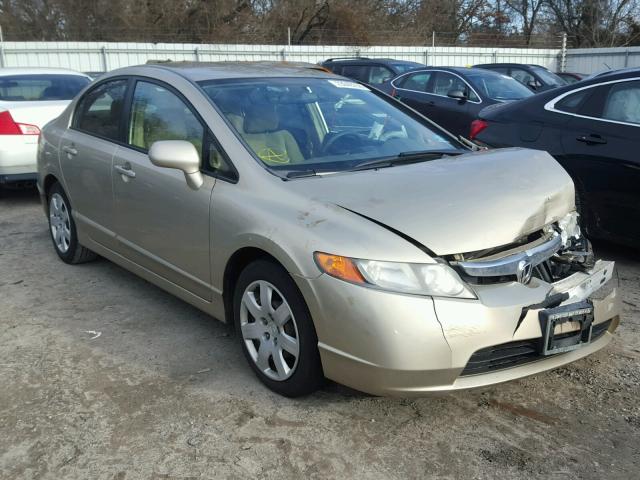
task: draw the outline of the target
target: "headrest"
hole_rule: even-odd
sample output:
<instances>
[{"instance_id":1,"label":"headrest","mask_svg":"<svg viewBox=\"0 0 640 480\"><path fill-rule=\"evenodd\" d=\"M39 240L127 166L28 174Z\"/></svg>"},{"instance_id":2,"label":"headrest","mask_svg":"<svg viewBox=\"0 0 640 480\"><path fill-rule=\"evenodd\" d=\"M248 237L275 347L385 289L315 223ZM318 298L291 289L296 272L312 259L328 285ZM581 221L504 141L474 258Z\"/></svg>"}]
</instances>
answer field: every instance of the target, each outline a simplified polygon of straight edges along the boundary
<instances>
[{"instance_id":1,"label":"headrest","mask_svg":"<svg viewBox=\"0 0 640 480\"><path fill-rule=\"evenodd\" d=\"M44 99L55 99L63 96L64 92L62 88L57 86L49 86L42 92L41 97Z\"/></svg>"},{"instance_id":2,"label":"headrest","mask_svg":"<svg viewBox=\"0 0 640 480\"><path fill-rule=\"evenodd\" d=\"M111 103L110 110L110 114L112 119L118 119L122 111L123 104L123 100L121 99L113 99L115 100Z\"/></svg>"},{"instance_id":3,"label":"headrest","mask_svg":"<svg viewBox=\"0 0 640 480\"><path fill-rule=\"evenodd\" d=\"M245 113L243 129L245 133L252 134L266 133L275 131L278 129L279 119L274 105L270 103L258 103L250 106Z\"/></svg>"}]
</instances>

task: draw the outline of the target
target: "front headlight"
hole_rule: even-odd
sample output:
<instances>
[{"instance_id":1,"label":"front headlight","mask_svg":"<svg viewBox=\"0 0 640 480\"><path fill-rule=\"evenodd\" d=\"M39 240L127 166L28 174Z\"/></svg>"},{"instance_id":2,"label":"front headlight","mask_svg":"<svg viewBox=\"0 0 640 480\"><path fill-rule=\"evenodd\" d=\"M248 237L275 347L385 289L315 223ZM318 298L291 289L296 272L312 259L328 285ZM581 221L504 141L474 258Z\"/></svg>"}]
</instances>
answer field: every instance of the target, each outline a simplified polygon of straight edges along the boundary
<instances>
[{"instance_id":1,"label":"front headlight","mask_svg":"<svg viewBox=\"0 0 640 480\"><path fill-rule=\"evenodd\" d=\"M394 292L421 295L463 298L476 298L472 291L468 288L453 269L446 265L438 263L428 264L418 264L355 259L319 252L315 252L314 257L321 271L337 278L354 283Z\"/></svg>"}]
</instances>

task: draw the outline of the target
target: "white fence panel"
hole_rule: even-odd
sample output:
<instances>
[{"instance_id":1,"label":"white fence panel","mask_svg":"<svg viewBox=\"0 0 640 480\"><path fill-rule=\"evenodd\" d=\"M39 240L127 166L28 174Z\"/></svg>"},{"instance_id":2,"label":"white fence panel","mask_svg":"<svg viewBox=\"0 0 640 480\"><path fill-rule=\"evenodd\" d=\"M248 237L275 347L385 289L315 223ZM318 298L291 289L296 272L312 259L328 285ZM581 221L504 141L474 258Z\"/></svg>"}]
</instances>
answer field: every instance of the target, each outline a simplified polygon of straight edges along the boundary
<instances>
[{"instance_id":1,"label":"white fence panel","mask_svg":"<svg viewBox=\"0 0 640 480\"><path fill-rule=\"evenodd\" d=\"M640 47L629 47L625 48L610 48L578 49L568 50L567 55L567 66L566 70L572 72L585 73L589 74L605 70L632 67L640 67Z\"/></svg>"},{"instance_id":2,"label":"white fence panel","mask_svg":"<svg viewBox=\"0 0 640 480\"><path fill-rule=\"evenodd\" d=\"M143 64L150 60L197 61L229 61L284 60L316 63L332 57L350 57L354 56L387 57L413 61L439 66L471 66L478 63L513 62L541 64L551 69L556 70L559 53L558 49L525 49L503 48L405 46L318 46L194 44L71 42L4 42L0 47L0 63L6 67L59 67L88 72L100 72L131 65Z\"/></svg>"}]
</instances>

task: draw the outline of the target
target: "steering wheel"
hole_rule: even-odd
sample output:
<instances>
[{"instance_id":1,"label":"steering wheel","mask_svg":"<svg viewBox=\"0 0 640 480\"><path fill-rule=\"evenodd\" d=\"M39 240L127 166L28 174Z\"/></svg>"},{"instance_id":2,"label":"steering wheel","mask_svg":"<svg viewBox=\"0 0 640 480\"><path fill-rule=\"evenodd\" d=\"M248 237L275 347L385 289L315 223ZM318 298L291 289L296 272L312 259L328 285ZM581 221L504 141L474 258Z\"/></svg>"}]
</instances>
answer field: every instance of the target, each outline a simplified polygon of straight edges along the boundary
<instances>
[{"instance_id":1,"label":"steering wheel","mask_svg":"<svg viewBox=\"0 0 640 480\"><path fill-rule=\"evenodd\" d=\"M359 133L348 131L345 131L338 133L329 138L322 148L322 152L325 154L331 154L331 148L335 145L338 140L344 139L351 138L359 144L363 138L368 138L364 135ZM340 153L347 153L345 152L337 152Z\"/></svg>"}]
</instances>

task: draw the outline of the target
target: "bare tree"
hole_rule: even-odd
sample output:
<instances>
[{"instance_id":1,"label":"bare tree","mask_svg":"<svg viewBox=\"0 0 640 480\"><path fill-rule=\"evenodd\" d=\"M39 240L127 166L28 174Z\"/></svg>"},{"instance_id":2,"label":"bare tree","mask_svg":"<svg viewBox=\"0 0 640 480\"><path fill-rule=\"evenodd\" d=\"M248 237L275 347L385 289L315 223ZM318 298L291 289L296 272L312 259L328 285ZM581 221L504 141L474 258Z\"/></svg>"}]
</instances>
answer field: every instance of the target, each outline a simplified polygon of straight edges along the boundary
<instances>
[{"instance_id":1,"label":"bare tree","mask_svg":"<svg viewBox=\"0 0 640 480\"><path fill-rule=\"evenodd\" d=\"M631 25L638 16L638 5L636 0L546 0L553 13L558 26L568 34L574 47L613 46L620 37L623 29Z\"/></svg>"},{"instance_id":2,"label":"bare tree","mask_svg":"<svg viewBox=\"0 0 640 480\"><path fill-rule=\"evenodd\" d=\"M531 45L531 40L533 32L536 26L539 14L545 4L545 0L504 0L509 9L519 17L519 20L522 24L522 32L527 46Z\"/></svg>"}]
</instances>

